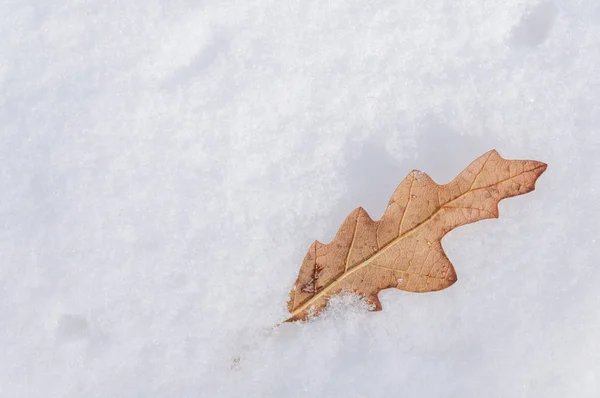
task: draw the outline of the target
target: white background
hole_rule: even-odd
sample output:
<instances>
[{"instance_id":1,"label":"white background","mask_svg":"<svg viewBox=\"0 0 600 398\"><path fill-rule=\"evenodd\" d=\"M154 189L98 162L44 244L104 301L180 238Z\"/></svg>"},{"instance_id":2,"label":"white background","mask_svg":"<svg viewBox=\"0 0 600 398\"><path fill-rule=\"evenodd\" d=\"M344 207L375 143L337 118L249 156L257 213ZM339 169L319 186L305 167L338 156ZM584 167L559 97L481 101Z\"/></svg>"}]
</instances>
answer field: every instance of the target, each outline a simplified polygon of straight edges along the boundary
<instances>
[{"instance_id":1,"label":"white background","mask_svg":"<svg viewBox=\"0 0 600 398\"><path fill-rule=\"evenodd\" d=\"M0 17L0 397L600 397L600 276L598 232L600 193L600 5L597 0L215 0L209 1L1 0ZM338 298L321 318L309 323L271 328L286 317L286 301L304 254L314 239L328 243L347 214L361 205L377 220L395 187L413 167L429 173L439 184L448 182L474 159L493 147L509 159L536 159L550 164L535 192L500 203L500 218L458 228L442 240L460 280L446 291L420 295L390 289L381 294L384 312L369 313L357 297Z\"/></svg>"}]
</instances>

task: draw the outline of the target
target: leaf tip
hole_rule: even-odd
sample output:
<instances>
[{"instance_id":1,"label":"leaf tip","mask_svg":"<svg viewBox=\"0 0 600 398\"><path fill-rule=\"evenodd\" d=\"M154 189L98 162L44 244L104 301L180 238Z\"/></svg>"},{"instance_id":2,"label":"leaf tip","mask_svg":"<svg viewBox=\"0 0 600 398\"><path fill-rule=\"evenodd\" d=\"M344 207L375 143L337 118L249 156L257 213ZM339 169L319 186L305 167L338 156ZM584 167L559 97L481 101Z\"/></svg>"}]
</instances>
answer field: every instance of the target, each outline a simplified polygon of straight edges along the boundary
<instances>
[{"instance_id":1,"label":"leaf tip","mask_svg":"<svg viewBox=\"0 0 600 398\"><path fill-rule=\"evenodd\" d=\"M532 189L532 190L535 189L535 186L538 178L547 170L548 166L546 163L538 161L532 161L531 160L533 168L530 170L534 172L535 176L533 180Z\"/></svg>"},{"instance_id":2,"label":"leaf tip","mask_svg":"<svg viewBox=\"0 0 600 398\"><path fill-rule=\"evenodd\" d=\"M547 170L548 164L547 164L543 162L537 161L533 161L538 164L538 168L540 169L540 174L541 174Z\"/></svg>"}]
</instances>

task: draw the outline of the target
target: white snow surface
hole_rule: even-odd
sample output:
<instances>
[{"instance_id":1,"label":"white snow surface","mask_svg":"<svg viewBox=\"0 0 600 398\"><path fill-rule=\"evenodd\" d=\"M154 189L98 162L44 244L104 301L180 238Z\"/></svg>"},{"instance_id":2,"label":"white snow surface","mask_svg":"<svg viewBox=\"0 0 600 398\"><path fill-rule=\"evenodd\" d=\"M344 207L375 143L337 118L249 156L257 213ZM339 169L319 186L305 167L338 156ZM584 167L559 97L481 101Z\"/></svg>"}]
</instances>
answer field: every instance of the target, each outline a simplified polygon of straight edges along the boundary
<instances>
[{"instance_id":1,"label":"white snow surface","mask_svg":"<svg viewBox=\"0 0 600 398\"><path fill-rule=\"evenodd\" d=\"M205 0L63 0L2 0L0 12L0 397L600 397L600 2L596 0ZM356 296L337 297L324 314L309 323L275 325L287 317L286 301L304 255L314 239L329 243L345 216L360 205L378 220L397 184L414 168L428 173L436 182L446 183L477 157L494 147L507 159L536 159L550 164L534 192L500 203L500 218L458 228L442 240L459 276L458 282L444 291L421 295L388 289L380 294L384 311L372 314Z\"/></svg>"}]
</instances>

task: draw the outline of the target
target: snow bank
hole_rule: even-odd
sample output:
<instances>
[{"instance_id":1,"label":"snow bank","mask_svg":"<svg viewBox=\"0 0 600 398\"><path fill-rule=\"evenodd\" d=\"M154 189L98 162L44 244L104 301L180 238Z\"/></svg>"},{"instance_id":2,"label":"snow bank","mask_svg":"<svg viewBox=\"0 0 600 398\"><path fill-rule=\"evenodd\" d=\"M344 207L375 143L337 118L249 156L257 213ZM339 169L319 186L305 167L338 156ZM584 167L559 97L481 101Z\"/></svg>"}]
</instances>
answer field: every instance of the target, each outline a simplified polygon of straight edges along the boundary
<instances>
[{"instance_id":1,"label":"snow bank","mask_svg":"<svg viewBox=\"0 0 600 398\"><path fill-rule=\"evenodd\" d=\"M294 397L299 396L400 397L598 397L600 392L600 293L598 213L600 178L600 4L595 0L331 1L65 1L60 4L33 0L0 4L0 224L0 396L9 397ZM487 220L452 231L443 242L460 280L446 291L421 295L388 290L381 295L385 311L373 314L354 296L340 298L319 320L271 329L286 316L286 300L304 254L313 239L329 242L346 215L360 205L378 219L394 189L412 168L424 171L441 184L450 180L473 159L494 147L506 158L532 158L550 164L534 193L501 202L499 220Z\"/></svg>"}]
</instances>

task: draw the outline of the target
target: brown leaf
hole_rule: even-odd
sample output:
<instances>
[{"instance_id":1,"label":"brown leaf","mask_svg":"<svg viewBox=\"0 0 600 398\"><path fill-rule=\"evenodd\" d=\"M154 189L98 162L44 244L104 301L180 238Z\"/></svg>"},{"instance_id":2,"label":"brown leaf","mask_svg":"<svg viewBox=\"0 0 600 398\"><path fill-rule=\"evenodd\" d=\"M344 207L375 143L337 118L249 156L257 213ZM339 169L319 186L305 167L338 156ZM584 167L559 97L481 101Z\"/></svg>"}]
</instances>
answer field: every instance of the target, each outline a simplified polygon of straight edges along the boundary
<instances>
[{"instance_id":1,"label":"brown leaf","mask_svg":"<svg viewBox=\"0 0 600 398\"><path fill-rule=\"evenodd\" d=\"M376 312L382 309L378 294L382 289L395 288L412 292L427 292L445 289L457 281L456 273L441 245L441 237L456 227L488 218L498 218L498 203L502 199L527 193L535 189L535 182L548 166L544 163L530 160L505 160L493 149L474 161L451 182L445 185L437 185L426 173L413 170L396 189L382 218L376 222L372 220L364 209L360 207L353 211L345 220L331 243L325 244L315 241L311 246L300 268L299 275L290 294L288 309L292 315L287 321L305 320L310 312L318 313L326 306L328 298L341 292L354 292L366 297Z\"/></svg>"}]
</instances>

